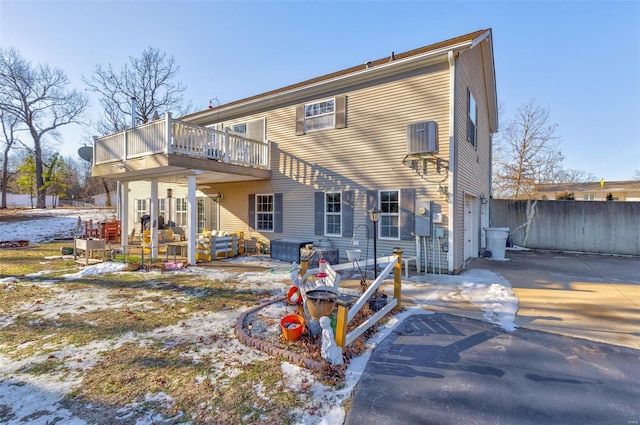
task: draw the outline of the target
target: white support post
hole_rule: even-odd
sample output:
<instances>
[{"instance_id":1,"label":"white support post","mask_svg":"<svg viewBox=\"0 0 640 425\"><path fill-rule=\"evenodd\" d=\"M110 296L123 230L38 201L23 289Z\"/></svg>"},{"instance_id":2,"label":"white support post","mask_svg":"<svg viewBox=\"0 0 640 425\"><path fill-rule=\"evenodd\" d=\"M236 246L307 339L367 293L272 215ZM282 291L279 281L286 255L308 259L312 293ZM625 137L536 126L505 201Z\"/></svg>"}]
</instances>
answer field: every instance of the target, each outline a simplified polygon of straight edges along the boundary
<instances>
[{"instance_id":1,"label":"white support post","mask_svg":"<svg viewBox=\"0 0 640 425\"><path fill-rule=\"evenodd\" d=\"M172 123L171 114L170 112L166 112L165 119L166 117L165 138L166 138L165 153L171 153L172 139Z\"/></svg>"},{"instance_id":2,"label":"white support post","mask_svg":"<svg viewBox=\"0 0 640 425\"><path fill-rule=\"evenodd\" d=\"M187 216L188 242L188 261L190 265L196 265L196 244L197 224L196 211L197 213L196 194L196 179L195 175L190 175L187 177L188 183L188 193Z\"/></svg>"},{"instance_id":3,"label":"white support post","mask_svg":"<svg viewBox=\"0 0 640 425\"><path fill-rule=\"evenodd\" d=\"M224 153L223 162L228 163L230 162L229 152L230 144L230 138L229 131L228 127L224 129L225 133L224 138Z\"/></svg>"},{"instance_id":4,"label":"white support post","mask_svg":"<svg viewBox=\"0 0 640 425\"><path fill-rule=\"evenodd\" d=\"M151 179L150 202L150 220L151 224L150 228L151 234L151 258L158 258L158 248L159 244L158 231L158 210L159 206L158 197L158 179Z\"/></svg>"},{"instance_id":5,"label":"white support post","mask_svg":"<svg viewBox=\"0 0 640 425\"><path fill-rule=\"evenodd\" d=\"M128 229L129 219L128 196L129 192L128 187L128 182L124 181L125 182L119 182L119 189L120 187L119 196L117 201L119 204L119 213L120 211L119 219L121 223L121 243L123 247L127 247L129 245L128 234L129 233Z\"/></svg>"}]
</instances>

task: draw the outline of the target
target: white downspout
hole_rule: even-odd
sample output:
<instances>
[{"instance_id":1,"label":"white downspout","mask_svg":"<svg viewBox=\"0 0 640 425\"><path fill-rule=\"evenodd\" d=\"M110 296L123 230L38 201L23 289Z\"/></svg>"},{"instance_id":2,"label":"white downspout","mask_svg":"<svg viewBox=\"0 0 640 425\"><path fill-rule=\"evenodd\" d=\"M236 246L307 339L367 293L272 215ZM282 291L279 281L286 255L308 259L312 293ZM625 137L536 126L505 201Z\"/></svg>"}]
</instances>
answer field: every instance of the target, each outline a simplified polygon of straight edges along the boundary
<instances>
[{"instance_id":1,"label":"white downspout","mask_svg":"<svg viewBox=\"0 0 640 425\"><path fill-rule=\"evenodd\" d=\"M456 94L456 56L453 51L448 51L448 59L450 67L450 94L449 123L449 175L447 199L448 205L448 251L447 256L448 270L451 275L454 269L454 261L456 248L455 241L457 234L457 229L455 228L457 181L456 175L457 167L457 145Z\"/></svg>"}]
</instances>

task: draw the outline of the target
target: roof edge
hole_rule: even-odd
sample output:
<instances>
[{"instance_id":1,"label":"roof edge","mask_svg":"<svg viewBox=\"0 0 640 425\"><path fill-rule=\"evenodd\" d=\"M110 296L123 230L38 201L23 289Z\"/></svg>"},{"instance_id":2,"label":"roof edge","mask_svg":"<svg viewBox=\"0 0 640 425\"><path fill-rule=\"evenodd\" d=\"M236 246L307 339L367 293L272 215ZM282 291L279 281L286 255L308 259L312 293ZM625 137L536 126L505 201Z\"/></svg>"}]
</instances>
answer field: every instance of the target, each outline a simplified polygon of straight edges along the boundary
<instances>
[{"instance_id":1,"label":"roof edge","mask_svg":"<svg viewBox=\"0 0 640 425\"><path fill-rule=\"evenodd\" d=\"M181 117L181 119L195 119L209 115L213 113L216 114L226 109L244 104L249 103L280 94L284 94L305 87L309 87L317 84L352 75L357 75L358 72L394 62L421 56L422 55L443 50L460 49L467 47L472 47L492 34L490 29L484 29L470 33L397 54L395 54L348 68L269 91L213 107Z\"/></svg>"}]
</instances>

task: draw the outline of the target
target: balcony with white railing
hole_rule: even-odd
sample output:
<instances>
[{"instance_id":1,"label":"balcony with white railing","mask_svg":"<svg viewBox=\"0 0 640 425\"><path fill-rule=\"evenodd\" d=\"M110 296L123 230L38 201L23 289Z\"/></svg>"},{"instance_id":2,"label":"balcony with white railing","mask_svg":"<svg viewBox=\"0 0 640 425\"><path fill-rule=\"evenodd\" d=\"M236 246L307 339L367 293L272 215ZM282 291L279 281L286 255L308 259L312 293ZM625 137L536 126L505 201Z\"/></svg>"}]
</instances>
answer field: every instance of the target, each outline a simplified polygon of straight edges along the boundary
<instances>
[{"instance_id":1,"label":"balcony with white railing","mask_svg":"<svg viewBox=\"0 0 640 425\"><path fill-rule=\"evenodd\" d=\"M149 157L155 155L175 155L206 160L213 160L228 164L264 169L269 169L269 146L267 142L253 140L228 131L222 131L200 126L177 120L173 120L169 113L164 118L95 140L93 152L93 167L114 164Z\"/></svg>"}]
</instances>

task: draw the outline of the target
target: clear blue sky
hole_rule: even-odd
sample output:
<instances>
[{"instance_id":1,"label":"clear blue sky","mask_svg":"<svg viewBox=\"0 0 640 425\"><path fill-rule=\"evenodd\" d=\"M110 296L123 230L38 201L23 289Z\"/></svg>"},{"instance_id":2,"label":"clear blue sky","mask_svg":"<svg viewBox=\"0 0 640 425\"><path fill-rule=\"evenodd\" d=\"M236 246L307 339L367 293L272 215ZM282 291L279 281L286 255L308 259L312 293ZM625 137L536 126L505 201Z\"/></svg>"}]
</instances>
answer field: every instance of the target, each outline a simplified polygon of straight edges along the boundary
<instances>
[{"instance_id":1,"label":"clear blue sky","mask_svg":"<svg viewBox=\"0 0 640 425\"><path fill-rule=\"evenodd\" d=\"M217 97L222 104L376 59L485 28L493 28L498 97L503 109L502 123L510 120L516 109L534 97L541 106L548 107L562 139L565 167L589 172L608 181L631 179L635 170L640 170L640 2L550 2L460 2L456 1L386 2L335 2L83 1L0 1L0 46L16 48L33 63L45 62L64 70L75 88L85 89L80 77L92 74L96 64L113 64L117 70L132 56L138 57L148 45L174 56L181 69L177 79L189 87L186 95L199 110L207 108L209 99ZM63 155L74 155L84 137L92 133L72 129L64 131Z\"/></svg>"}]
</instances>

